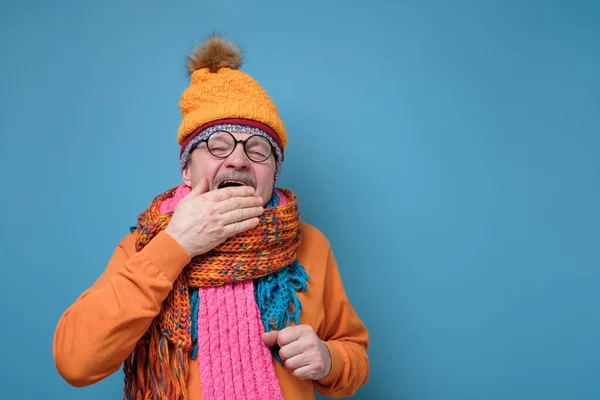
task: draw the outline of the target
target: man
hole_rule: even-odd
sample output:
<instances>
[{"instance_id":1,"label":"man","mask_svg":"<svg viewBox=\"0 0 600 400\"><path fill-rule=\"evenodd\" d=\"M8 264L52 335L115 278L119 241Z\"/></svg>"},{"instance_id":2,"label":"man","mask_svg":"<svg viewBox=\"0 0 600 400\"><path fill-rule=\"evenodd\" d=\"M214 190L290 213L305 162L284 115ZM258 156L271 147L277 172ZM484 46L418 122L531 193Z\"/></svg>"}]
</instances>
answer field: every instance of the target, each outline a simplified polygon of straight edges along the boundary
<instances>
[{"instance_id":1,"label":"man","mask_svg":"<svg viewBox=\"0 0 600 400\"><path fill-rule=\"evenodd\" d=\"M351 396L367 381L369 372L367 331L346 296L338 269L327 239L316 228L300 221L297 199L291 191L275 187L287 143L286 130L271 99L253 78L240 71L241 61L239 50L219 36L212 36L187 59L191 82L179 101L183 117L178 133L183 183L156 196L138 217L138 225L119 243L102 276L69 307L58 322L53 347L56 368L64 379L76 387L98 382L125 365L125 399L314 399L316 390L329 397Z\"/></svg>"}]
</instances>

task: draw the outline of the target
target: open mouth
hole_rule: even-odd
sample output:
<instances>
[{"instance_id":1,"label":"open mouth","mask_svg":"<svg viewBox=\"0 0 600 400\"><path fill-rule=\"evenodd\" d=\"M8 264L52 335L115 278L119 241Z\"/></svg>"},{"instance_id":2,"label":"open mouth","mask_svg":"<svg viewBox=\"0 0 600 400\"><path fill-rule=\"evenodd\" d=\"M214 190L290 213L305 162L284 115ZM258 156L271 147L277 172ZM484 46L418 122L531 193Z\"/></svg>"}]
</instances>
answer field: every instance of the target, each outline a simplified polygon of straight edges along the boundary
<instances>
[{"instance_id":1,"label":"open mouth","mask_svg":"<svg viewBox=\"0 0 600 400\"><path fill-rule=\"evenodd\" d=\"M249 186L246 182L240 181L230 180L226 180L222 182L218 185L218 187L219 189L228 187L243 186Z\"/></svg>"}]
</instances>

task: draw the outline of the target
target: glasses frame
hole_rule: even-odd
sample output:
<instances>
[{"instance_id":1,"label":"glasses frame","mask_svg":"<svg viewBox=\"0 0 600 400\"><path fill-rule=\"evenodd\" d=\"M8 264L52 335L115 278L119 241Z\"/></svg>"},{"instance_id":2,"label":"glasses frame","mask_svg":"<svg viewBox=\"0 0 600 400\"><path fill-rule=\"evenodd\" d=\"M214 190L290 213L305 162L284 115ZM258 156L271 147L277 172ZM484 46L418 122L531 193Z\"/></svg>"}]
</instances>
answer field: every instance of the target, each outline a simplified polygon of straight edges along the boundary
<instances>
[{"instance_id":1,"label":"glasses frame","mask_svg":"<svg viewBox=\"0 0 600 400\"><path fill-rule=\"evenodd\" d=\"M242 142L243 149L246 157L252 161L257 163L261 163L267 160L274 154L274 150L272 144L265 138L260 135L254 134L245 139L241 140L236 139L234 135L230 132L225 130L220 130L211 134L207 137L199 141L194 147L192 151L201 143L206 142L206 147L209 153L213 156L220 159L224 159L230 156L236 149L238 144ZM226 155L217 155L212 152L209 145L209 140L213 135L225 133L230 135L234 143L232 148L230 152ZM251 157L246 150L246 143L255 137L258 137L265 141L269 147L269 154L262 160L258 161Z\"/></svg>"}]
</instances>

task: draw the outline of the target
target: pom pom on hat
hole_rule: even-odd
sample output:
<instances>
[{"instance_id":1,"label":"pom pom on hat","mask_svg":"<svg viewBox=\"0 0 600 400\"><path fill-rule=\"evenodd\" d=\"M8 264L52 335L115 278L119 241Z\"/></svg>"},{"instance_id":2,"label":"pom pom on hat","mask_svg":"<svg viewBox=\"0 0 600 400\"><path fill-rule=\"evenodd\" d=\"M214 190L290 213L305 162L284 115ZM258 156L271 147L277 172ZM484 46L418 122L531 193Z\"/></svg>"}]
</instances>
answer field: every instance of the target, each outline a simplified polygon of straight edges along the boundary
<instances>
[{"instance_id":1,"label":"pom pom on hat","mask_svg":"<svg viewBox=\"0 0 600 400\"><path fill-rule=\"evenodd\" d=\"M231 42L227 43L223 37L212 34L205 42L203 46L194 51L194 53L188 57L187 70L190 75L195 71L200 69L207 68L211 72L216 72L222 68L240 69L242 62L241 51Z\"/></svg>"}]
</instances>

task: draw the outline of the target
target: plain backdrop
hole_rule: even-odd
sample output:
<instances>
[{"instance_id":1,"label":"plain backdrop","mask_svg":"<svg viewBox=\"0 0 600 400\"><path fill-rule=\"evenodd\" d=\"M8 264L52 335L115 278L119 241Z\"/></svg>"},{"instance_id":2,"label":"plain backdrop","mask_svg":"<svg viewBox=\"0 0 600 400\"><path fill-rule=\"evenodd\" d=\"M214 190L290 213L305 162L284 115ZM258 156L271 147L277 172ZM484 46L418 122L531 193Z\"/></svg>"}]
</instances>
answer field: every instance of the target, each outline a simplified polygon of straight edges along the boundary
<instances>
[{"instance_id":1,"label":"plain backdrop","mask_svg":"<svg viewBox=\"0 0 600 400\"><path fill-rule=\"evenodd\" d=\"M256 78L273 97L288 128L290 142L279 185L297 193L304 220L319 227L332 243L349 297L371 333L371 378L355 399L458 400L592 400L600 398L600 189L600 2L596 1L289 1L2 1L0 8L0 205L2 210L0 302L2 315L0 379L3 399L118 399L123 391L121 371L92 387L75 390L55 372L51 351L52 339L58 317L103 270L112 251L153 196L179 183L177 134L179 95L188 86L184 57L210 33L218 31L239 43L245 54L244 70Z\"/></svg>"}]
</instances>

